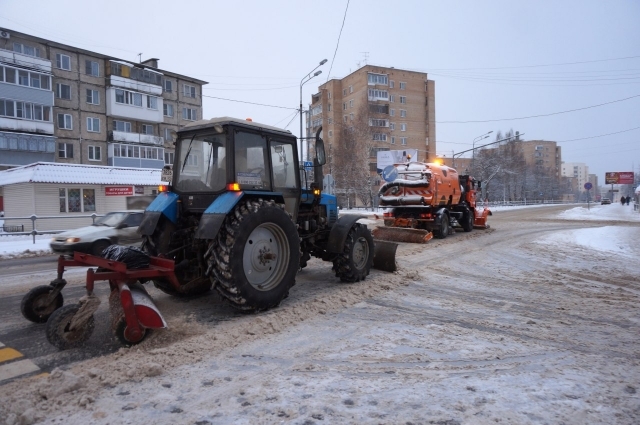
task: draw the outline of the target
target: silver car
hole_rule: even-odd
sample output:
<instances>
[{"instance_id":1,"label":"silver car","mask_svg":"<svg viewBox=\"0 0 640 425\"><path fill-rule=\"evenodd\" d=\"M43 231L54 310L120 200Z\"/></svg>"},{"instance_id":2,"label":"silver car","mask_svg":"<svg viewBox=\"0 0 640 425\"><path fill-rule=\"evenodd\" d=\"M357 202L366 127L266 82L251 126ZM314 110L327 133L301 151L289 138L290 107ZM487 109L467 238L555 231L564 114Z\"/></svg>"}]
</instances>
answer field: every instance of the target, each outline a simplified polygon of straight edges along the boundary
<instances>
[{"instance_id":1,"label":"silver car","mask_svg":"<svg viewBox=\"0 0 640 425\"><path fill-rule=\"evenodd\" d=\"M50 245L52 251L56 253L65 254L71 254L75 251L86 253L99 256L104 249L113 244L130 245L140 243L142 239L137 230L141 222L144 210L129 210L125 211L111 212L96 220L93 225L68 231L58 234L51 240Z\"/></svg>"}]
</instances>

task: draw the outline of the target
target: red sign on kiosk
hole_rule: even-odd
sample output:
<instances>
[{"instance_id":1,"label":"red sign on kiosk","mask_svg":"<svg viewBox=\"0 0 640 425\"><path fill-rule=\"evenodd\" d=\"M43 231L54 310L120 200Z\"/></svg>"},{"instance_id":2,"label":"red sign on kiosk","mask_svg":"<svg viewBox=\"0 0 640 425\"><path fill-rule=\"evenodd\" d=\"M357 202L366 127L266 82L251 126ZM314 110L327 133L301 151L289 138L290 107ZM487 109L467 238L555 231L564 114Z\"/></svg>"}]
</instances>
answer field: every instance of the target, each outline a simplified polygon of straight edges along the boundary
<instances>
[{"instance_id":1,"label":"red sign on kiosk","mask_svg":"<svg viewBox=\"0 0 640 425\"><path fill-rule=\"evenodd\" d=\"M105 189L105 196L131 196L135 193L134 192L133 186L117 187L110 186L106 186Z\"/></svg>"}]
</instances>

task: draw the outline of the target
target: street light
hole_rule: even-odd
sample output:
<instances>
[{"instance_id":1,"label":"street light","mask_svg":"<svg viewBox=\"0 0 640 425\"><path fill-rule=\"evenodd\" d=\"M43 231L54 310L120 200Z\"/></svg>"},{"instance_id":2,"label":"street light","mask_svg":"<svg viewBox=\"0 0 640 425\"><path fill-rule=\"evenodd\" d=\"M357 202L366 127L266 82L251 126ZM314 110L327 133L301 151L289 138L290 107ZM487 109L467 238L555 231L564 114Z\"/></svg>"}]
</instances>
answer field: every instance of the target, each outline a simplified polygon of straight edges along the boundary
<instances>
[{"instance_id":1,"label":"street light","mask_svg":"<svg viewBox=\"0 0 640 425\"><path fill-rule=\"evenodd\" d=\"M299 105L300 121L299 155L303 155L302 149L303 145L302 144L303 133L302 102L302 86L313 78L321 74L323 72L320 70L314 73L315 70L326 63L328 59L323 59L319 64L304 77L302 79L300 83L300 101Z\"/></svg>"},{"instance_id":2,"label":"street light","mask_svg":"<svg viewBox=\"0 0 640 425\"><path fill-rule=\"evenodd\" d=\"M493 131L489 131L489 132L475 138L474 139L472 143L472 162L471 167L474 173L475 173L474 163L475 161L475 143L478 141L488 138L489 136Z\"/></svg>"}]
</instances>

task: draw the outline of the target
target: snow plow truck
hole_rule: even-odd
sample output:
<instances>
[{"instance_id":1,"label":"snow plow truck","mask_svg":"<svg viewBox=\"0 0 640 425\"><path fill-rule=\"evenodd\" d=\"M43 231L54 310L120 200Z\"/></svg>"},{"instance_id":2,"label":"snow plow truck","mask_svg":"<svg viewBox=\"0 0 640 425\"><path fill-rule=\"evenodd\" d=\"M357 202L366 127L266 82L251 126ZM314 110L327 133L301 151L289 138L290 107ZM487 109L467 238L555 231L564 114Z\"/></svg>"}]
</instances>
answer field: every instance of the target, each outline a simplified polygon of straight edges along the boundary
<instances>
[{"instance_id":1,"label":"snow plow truck","mask_svg":"<svg viewBox=\"0 0 640 425\"><path fill-rule=\"evenodd\" d=\"M474 228L487 229L487 217L492 214L488 208L478 208L476 200L476 190L480 189L481 183L468 175L461 175L453 168L435 163L408 162L387 167L382 174L386 182L379 190L379 207L389 207L383 215L384 225L373 230L373 234L377 239L400 242L425 243L434 237L443 239L447 237L456 226L467 232L471 232Z\"/></svg>"}]
</instances>

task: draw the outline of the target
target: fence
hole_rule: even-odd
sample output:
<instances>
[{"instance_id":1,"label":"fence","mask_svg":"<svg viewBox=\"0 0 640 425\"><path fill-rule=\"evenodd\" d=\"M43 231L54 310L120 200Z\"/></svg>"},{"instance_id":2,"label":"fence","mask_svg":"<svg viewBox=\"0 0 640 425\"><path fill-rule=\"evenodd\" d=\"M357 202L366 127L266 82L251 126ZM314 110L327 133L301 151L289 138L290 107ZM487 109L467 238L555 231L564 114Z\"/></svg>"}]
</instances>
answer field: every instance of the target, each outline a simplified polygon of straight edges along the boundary
<instances>
[{"instance_id":1,"label":"fence","mask_svg":"<svg viewBox=\"0 0 640 425\"><path fill-rule=\"evenodd\" d=\"M2 225L2 232L0 232L0 237L4 236L25 235L32 235L34 245L36 235L55 234L63 232L69 229L53 230L49 230L41 231L37 229L37 220L60 219L67 219L90 218L91 222L87 221L87 225L94 224L96 219L103 216L94 213L90 215L56 216L36 216L35 214L25 217L4 217L0 218L6 223ZM31 220L31 230L24 231L24 225L7 225L6 222L12 220Z\"/></svg>"},{"instance_id":2,"label":"fence","mask_svg":"<svg viewBox=\"0 0 640 425\"><path fill-rule=\"evenodd\" d=\"M547 200L531 201L522 200L524 201L493 201L487 202L477 201L478 207L489 207L487 208L502 206L522 206L545 205L559 205L582 204L586 204L586 201L577 202L573 201ZM352 206L349 208L340 208L342 209L359 210L379 212L384 212L386 209L391 207ZM597 203L592 201L592 204Z\"/></svg>"}]
</instances>

